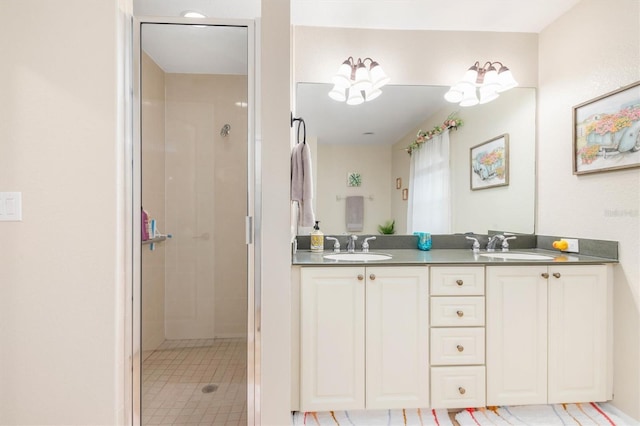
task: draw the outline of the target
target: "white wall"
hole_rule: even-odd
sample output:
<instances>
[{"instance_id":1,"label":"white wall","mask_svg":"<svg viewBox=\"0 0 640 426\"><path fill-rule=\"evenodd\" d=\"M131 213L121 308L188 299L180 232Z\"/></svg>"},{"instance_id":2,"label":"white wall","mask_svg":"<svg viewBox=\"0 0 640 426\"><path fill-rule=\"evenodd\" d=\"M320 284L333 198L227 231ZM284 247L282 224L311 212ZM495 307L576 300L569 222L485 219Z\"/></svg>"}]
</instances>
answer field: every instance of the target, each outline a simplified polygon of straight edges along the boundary
<instances>
[{"instance_id":1,"label":"white wall","mask_svg":"<svg viewBox=\"0 0 640 426\"><path fill-rule=\"evenodd\" d=\"M317 189L316 196L317 202L316 219L320 221L320 226L325 234L351 234L346 227L346 205L345 196L364 196L363 230L355 234L379 234L377 227L391 219L390 205L391 189L391 147L387 145L363 146L365 145L333 144L319 143L317 147L317 161L324 166L317 169L316 180ZM361 187L347 187L347 176L348 172L357 172L361 174L362 180Z\"/></svg>"},{"instance_id":2,"label":"white wall","mask_svg":"<svg viewBox=\"0 0 640 426\"><path fill-rule=\"evenodd\" d=\"M261 275L262 305L261 341L256 343L262 358L261 381L259 392L262 425L284 425L290 423L290 363L291 333L290 292L291 284L290 261L290 156L293 131L289 128L291 97L290 0L262 0L260 64L260 83L261 89L259 103L261 119L257 137L262 168L262 233L259 237L262 245L262 258L259 266Z\"/></svg>"},{"instance_id":3,"label":"white wall","mask_svg":"<svg viewBox=\"0 0 640 426\"><path fill-rule=\"evenodd\" d=\"M124 382L124 217L124 155L121 71L123 53L119 44L120 6L127 7L126 3L107 0L68 0L61 2L30 0L3 0L0 4L0 50L4 59L0 71L0 191L21 191L23 198L23 221L0 223L0 267L2 271L0 296L0 424L115 425L123 422Z\"/></svg>"},{"instance_id":4,"label":"white wall","mask_svg":"<svg viewBox=\"0 0 640 426\"><path fill-rule=\"evenodd\" d=\"M572 107L625 85L640 80L640 6L637 0L584 0L566 14L540 33L538 153L538 234L559 235L612 240L619 241L620 265L615 268L614 305L614 403L636 419L640 419L640 322L638 311L640 298L640 168L597 174L577 176L572 175Z\"/></svg>"}]
</instances>

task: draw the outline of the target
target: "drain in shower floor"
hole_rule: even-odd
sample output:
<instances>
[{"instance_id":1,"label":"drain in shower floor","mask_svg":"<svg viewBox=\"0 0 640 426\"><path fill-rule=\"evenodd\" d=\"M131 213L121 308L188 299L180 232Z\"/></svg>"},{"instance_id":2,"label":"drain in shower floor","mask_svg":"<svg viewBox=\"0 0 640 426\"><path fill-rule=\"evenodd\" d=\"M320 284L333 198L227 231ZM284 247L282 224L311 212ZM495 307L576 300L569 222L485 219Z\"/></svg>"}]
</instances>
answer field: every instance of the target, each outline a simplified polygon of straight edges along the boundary
<instances>
[{"instance_id":1,"label":"drain in shower floor","mask_svg":"<svg viewBox=\"0 0 640 426\"><path fill-rule=\"evenodd\" d=\"M218 389L218 385L216 384L209 384L205 386L204 386L201 391L206 394L206 393L210 393L214 392Z\"/></svg>"}]
</instances>

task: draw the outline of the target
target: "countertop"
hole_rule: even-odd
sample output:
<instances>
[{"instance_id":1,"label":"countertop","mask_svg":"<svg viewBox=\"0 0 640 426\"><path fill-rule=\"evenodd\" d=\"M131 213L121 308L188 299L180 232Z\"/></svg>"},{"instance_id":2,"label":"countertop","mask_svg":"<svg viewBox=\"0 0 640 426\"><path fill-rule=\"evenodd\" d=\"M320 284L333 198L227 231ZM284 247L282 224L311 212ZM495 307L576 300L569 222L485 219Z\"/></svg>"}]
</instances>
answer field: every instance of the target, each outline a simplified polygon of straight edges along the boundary
<instances>
[{"instance_id":1,"label":"countertop","mask_svg":"<svg viewBox=\"0 0 640 426\"><path fill-rule=\"evenodd\" d=\"M380 250L371 250L372 253L383 253L393 256L389 260L367 261L332 260L324 259L324 255L333 254L333 250L326 250L322 253L313 253L308 250L299 250L292 255L292 264L302 266L338 266L371 265L441 265L471 264L496 266L503 265L546 265L569 264L613 264L618 263L617 259L607 258L539 249L523 249L511 250L510 253L531 253L554 257L550 260L532 260L491 258L481 255L487 251L482 249L478 254L469 249L434 249L427 251L423 251L416 249L382 249ZM500 254L497 250L494 254Z\"/></svg>"}]
</instances>

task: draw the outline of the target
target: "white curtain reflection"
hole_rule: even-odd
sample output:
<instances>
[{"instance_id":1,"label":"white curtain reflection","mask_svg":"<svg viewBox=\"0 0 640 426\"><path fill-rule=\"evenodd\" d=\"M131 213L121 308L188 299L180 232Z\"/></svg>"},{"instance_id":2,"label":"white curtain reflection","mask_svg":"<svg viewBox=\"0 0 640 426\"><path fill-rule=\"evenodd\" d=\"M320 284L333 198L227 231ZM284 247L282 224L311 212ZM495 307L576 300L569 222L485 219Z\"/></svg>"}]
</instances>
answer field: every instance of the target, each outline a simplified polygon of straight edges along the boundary
<instances>
[{"instance_id":1,"label":"white curtain reflection","mask_svg":"<svg viewBox=\"0 0 640 426\"><path fill-rule=\"evenodd\" d=\"M407 218L408 232L428 232L434 234L446 234L451 233L451 204L450 181L450 165L449 130L424 143L420 148L413 151L411 156L409 191Z\"/></svg>"}]
</instances>

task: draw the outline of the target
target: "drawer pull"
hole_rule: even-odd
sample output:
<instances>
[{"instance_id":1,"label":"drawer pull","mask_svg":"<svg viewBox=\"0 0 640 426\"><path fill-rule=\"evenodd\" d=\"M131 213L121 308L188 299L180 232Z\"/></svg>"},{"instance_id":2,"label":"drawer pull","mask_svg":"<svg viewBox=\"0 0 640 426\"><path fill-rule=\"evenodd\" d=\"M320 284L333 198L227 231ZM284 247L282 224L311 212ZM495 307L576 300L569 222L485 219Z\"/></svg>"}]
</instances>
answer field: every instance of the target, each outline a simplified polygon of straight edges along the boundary
<instances>
[{"instance_id":1,"label":"drawer pull","mask_svg":"<svg viewBox=\"0 0 640 426\"><path fill-rule=\"evenodd\" d=\"M372 280L375 280L376 278L375 274L370 274L369 278Z\"/></svg>"},{"instance_id":2,"label":"drawer pull","mask_svg":"<svg viewBox=\"0 0 640 426\"><path fill-rule=\"evenodd\" d=\"M464 351L464 347L461 345L457 345L456 347L459 352L463 352Z\"/></svg>"},{"instance_id":3,"label":"drawer pull","mask_svg":"<svg viewBox=\"0 0 640 426\"><path fill-rule=\"evenodd\" d=\"M557 272L556 272L552 274L555 278L560 278L561 276L561 274Z\"/></svg>"},{"instance_id":4,"label":"drawer pull","mask_svg":"<svg viewBox=\"0 0 640 426\"><path fill-rule=\"evenodd\" d=\"M464 395L466 392L465 388L461 387L459 387L458 390L461 395Z\"/></svg>"},{"instance_id":5,"label":"drawer pull","mask_svg":"<svg viewBox=\"0 0 640 426\"><path fill-rule=\"evenodd\" d=\"M364 276L362 274L358 274L357 279L360 281L364 280Z\"/></svg>"},{"instance_id":6,"label":"drawer pull","mask_svg":"<svg viewBox=\"0 0 640 426\"><path fill-rule=\"evenodd\" d=\"M462 317L464 316L464 312L460 310L456 311L456 313L458 317Z\"/></svg>"},{"instance_id":7,"label":"drawer pull","mask_svg":"<svg viewBox=\"0 0 640 426\"><path fill-rule=\"evenodd\" d=\"M464 284L463 280L459 279L457 281L456 279L456 283L458 286L462 286Z\"/></svg>"},{"instance_id":8,"label":"drawer pull","mask_svg":"<svg viewBox=\"0 0 640 426\"><path fill-rule=\"evenodd\" d=\"M544 279L548 279L549 278L549 274L547 273L542 273L541 275Z\"/></svg>"}]
</instances>

